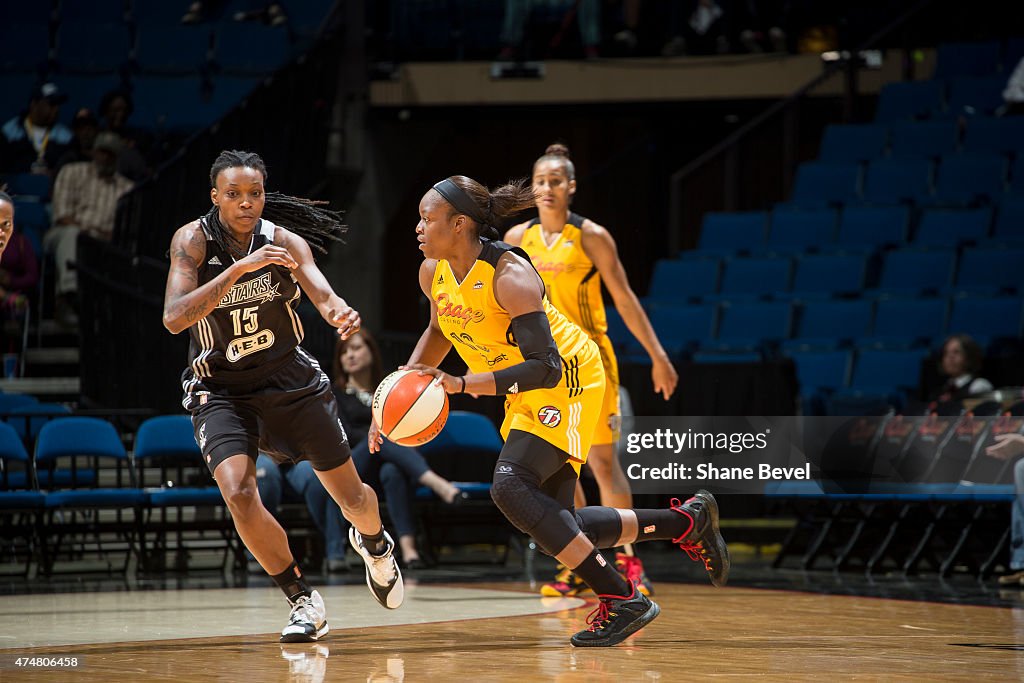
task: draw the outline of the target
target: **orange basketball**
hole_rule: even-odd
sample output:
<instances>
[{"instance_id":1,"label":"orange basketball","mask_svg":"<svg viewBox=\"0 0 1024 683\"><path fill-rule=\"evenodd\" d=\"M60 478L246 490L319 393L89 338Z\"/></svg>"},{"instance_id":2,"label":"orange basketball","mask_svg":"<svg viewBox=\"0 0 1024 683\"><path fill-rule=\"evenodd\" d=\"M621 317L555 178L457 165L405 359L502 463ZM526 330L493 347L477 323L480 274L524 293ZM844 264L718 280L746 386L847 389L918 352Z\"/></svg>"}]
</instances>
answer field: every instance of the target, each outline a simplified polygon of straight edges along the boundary
<instances>
[{"instance_id":1,"label":"orange basketball","mask_svg":"<svg viewBox=\"0 0 1024 683\"><path fill-rule=\"evenodd\" d=\"M398 370L387 376L376 389L372 404L372 412L383 436L395 443L405 446L417 446L432 440L443 428L449 413L449 402L447 394L441 386L434 383L434 378L429 375L421 375L415 370Z\"/></svg>"}]
</instances>

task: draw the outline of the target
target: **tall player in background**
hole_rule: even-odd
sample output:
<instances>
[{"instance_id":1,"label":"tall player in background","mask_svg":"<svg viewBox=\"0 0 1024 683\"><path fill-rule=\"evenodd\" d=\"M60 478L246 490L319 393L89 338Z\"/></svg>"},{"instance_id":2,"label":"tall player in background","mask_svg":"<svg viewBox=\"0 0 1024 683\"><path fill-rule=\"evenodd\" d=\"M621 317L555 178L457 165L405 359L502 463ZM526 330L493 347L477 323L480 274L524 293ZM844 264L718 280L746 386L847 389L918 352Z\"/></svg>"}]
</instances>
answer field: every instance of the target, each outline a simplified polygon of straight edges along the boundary
<instances>
[{"instance_id":1,"label":"tall player in background","mask_svg":"<svg viewBox=\"0 0 1024 683\"><path fill-rule=\"evenodd\" d=\"M175 334L187 329L190 334L190 362L182 376L185 408L191 413L197 441L229 509L241 540L284 593L291 606L290 621L282 632L282 642L316 641L328 632L325 605L319 593L311 588L294 560L284 530L261 503L256 482L256 459L259 450L279 459L309 460L322 483L351 523L350 542L366 563L366 581L373 597L383 606L396 609L403 601L403 581L393 556L394 543L382 526L376 493L359 479L337 411L332 386L315 359L299 346L304 333L296 309L303 290L328 323L345 339L360 330L360 315L334 292L314 261L310 243L325 252L324 243L342 230L337 213L321 209L317 202L264 191L267 174L263 160L253 152L222 151L210 170L212 209L203 217L180 228L173 236L163 318L166 328ZM287 229L265 219L264 214L288 225Z\"/></svg>"},{"instance_id":2,"label":"tall player in background","mask_svg":"<svg viewBox=\"0 0 1024 683\"><path fill-rule=\"evenodd\" d=\"M420 286L431 305L430 320L406 366L434 376L446 392L506 396L506 415L501 431L505 442L494 471L490 496L515 528L533 537L541 549L572 570L599 595L600 603L588 620L590 627L572 636L574 646L613 646L657 617L660 608L608 563L598 550L645 540L673 540L694 559L701 559L714 585L725 585L729 570L729 552L718 530L718 507L712 495L702 490L684 503L673 498L669 509L637 510L595 506L574 510L573 498L580 467L586 461L604 397L605 377L597 344L548 302L543 281L523 250L495 240L496 224L533 204L533 193L525 182L506 185L492 192L466 176L454 176L439 182L421 198L416 235L425 258L419 273ZM454 345L470 372L457 378L436 369ZM372 424L368 440L372 452L383 443L376 425Z\"/></svg>"},{"instance_id":3,"label":"tall player in background","mask_svg":"<svg viewBox=\"0 0 1024 683\"><path fill-rule=\"evenodd\" d=\"M533 165L532 184L539 216L506 231L504 242L522 247L544 279L548 297L556 308L585 331L598 346L607 379L606 392L587 462L597 481L602 505L618 508L631 508L633 504L631 488L620 466L616 448L620 421L618 364L607 330L607 321L600 288L603 281L627 327L645 348L652 361L651 377L654 390L668 400L676 389L678 376L630 285L613 237L605 228L571 211L569 206L576 191L575 169L566 146L553 143ZM621 552L616 553L616 566L629 579L638 583L647 596L652 593L652 587L631 544L625 544ZM587 586L567 568L562 567L553 581L542 586L542 595L576 595ZM582 487L577 486L576 503L580 508L586 504Z\"/></svg>"}]
</instances>

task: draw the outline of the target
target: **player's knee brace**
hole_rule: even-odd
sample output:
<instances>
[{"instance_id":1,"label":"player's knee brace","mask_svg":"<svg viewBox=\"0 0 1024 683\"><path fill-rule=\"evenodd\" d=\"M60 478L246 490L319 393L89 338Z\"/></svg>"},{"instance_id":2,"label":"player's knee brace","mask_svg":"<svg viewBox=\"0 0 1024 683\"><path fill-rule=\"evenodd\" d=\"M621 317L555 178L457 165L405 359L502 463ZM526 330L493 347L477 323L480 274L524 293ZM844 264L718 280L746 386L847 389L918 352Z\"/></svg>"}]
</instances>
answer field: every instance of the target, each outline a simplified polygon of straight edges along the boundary
<instances>
[{"instance_id":1,"label":"player's knee brace","mask_svg":"<svg viewBox=\"0 0 1024 683\"><path fill-rule=\"evenodd\" d=\"M540 491L536 484L514 474L507 474L494 479L491 489L491 496L497 506L511 523L518 529L534 538L540 547L546 554L555 555L562 551L579 532L575 519L569 512L561 508L554 499Z\"/></svg>"},{"instance_id":2,"label":"player's knee brace","mask_svg":"<svg viewBox=\"0 0 1024 683\"><path fill-rule=\"evenodd\" d=\"M597 548L610 548L615 546L622 534L622 520L617 510L610 507L590 506L577 511L575 515L576 520L581 530Z\"/></svg>"}]
</instances>

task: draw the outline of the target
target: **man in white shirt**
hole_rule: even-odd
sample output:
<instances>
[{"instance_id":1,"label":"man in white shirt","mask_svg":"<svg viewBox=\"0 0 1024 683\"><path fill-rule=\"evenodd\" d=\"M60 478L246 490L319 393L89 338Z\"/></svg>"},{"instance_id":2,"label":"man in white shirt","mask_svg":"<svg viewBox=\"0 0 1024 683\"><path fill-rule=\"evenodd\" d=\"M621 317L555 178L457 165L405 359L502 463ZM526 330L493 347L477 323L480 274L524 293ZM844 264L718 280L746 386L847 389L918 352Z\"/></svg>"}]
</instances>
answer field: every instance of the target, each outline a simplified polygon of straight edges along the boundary
<instances>
[{"instance_id":1,"label":"man in white shirt","mask_svg":"<svg viewBox=\"0 0 1024 683\"><path fill-rule=\"evenodd\" d=\"M77 290L77 274L73 268L77 256L77 241L79 233L84 232L95 238L110 241L113 232L117 201L132 188L132 182L116 172L121 140L115 133L103 132L96 136L92 151L93 161L69 163L62 168L55 181L52 205L54 224L44 237L44 248L55 255L57 270L56 291L58 321L70 327L78 324L74 312L74 301Z\"/></svg>"}]
</instances>

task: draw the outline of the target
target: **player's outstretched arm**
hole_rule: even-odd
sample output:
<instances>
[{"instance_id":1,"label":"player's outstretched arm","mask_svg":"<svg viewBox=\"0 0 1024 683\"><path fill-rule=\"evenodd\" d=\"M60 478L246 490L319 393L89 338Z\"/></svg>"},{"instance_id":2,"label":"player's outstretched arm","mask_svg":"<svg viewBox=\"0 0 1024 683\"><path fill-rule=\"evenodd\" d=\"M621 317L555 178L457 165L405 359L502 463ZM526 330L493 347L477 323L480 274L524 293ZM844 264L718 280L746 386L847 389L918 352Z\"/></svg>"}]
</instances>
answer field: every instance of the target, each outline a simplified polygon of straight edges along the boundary
<instances>
[{"instance_id":1,"label":"player's outstretched arm","mask_svg":"<svg viewBox=\"0 0 1024 683\"><path fill-rule=\"evenodd\" d=\"M300 286L326 322L337 329L338 333L344 340L358 331L361 325L361 319L358 312L348 305L346 301L335 292L315 262L312 252L307 242L302 237L283 228L278 227L275 233L275 242L289 251L296 264L293 272Z\"/></svg>"},{"instance_id":2,"label":"player's outstretched arm","mask_svg":"<svg viewBox=\"0 0 1024 683\"><path fill-rule=\"evenodd\" d=\"M678 382L678 374L661 344L638 298L630 286L625 270L619 258L615 241L606 229L586 219L583 228L583 249L597 269L628 329L646 350L652 361L652 381L655 392L662 394L667 401L675 390Z\"/></svg>"}]
</instances>

